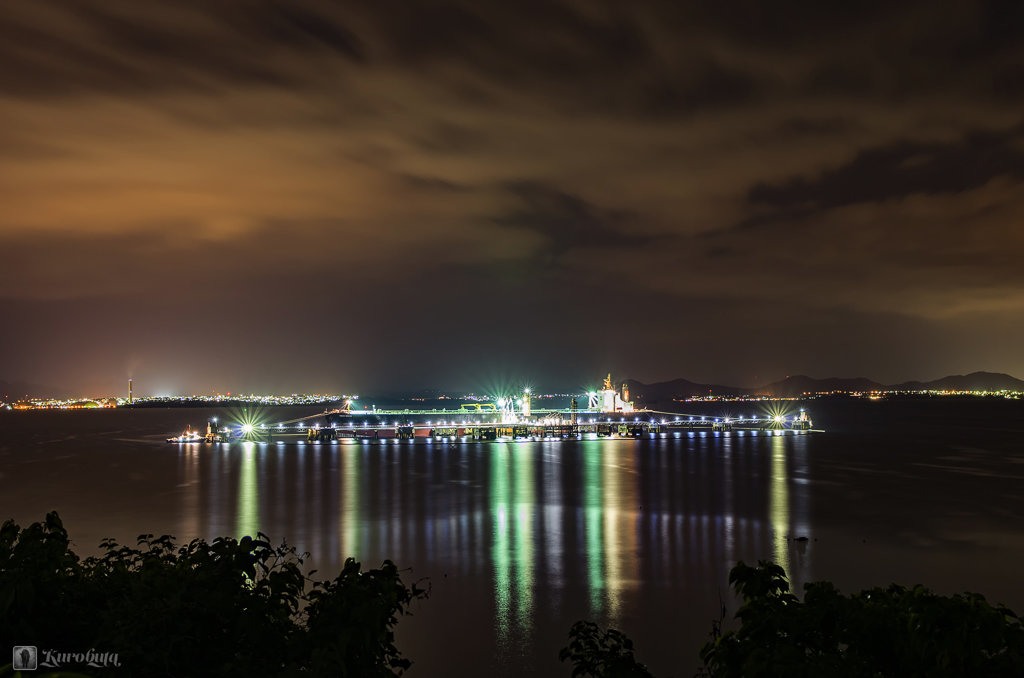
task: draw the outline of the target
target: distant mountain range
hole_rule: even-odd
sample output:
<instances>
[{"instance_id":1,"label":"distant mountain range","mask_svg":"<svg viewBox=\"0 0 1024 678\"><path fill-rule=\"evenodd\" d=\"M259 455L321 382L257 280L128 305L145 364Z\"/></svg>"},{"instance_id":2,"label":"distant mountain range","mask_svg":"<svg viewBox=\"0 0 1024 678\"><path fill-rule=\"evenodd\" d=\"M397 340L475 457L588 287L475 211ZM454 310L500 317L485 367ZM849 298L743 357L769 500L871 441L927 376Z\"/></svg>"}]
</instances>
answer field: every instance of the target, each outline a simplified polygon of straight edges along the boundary
<instances>
[{"instance_id":1,"label":"distant mountain range","mask_svg":"<svg viewBox=\"0 0 1024 678\"><path fill-rule=\"evenodd\" d=\"M756 388L696 383L683 379L647 384L633 380L627 380L631 397L639 397L648 401L711 395L766 395L774 397L796 397L808 392L889 390L918 391L932 390L991 391L1005 390L1024 391L1024 381L1003 373L975 372L967 375L954 375L927 382L914 381L891 385L881 384L865 378L835 378L817 379L802 375L794 376Z\"/></svg>"}]
</instances>

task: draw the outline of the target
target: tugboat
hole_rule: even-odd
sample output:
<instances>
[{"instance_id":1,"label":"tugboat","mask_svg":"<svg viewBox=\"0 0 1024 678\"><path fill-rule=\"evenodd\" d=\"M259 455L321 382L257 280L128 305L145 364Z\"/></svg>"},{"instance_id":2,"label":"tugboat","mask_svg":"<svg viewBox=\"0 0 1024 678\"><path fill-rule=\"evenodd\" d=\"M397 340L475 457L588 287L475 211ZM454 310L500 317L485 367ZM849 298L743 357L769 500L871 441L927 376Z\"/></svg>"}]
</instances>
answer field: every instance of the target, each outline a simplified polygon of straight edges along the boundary
<instances>
[{"instance_id":1,"label":"tugboat","mask_svg":"<svg viewBox=\"0 0 1024 678\"><path fill-rule=\"evenodd\" d=\"M204 442L207 437L191 429L191 425L179 436L166 439L168 443L193 443Z\"/></svg>"}]
</instances>

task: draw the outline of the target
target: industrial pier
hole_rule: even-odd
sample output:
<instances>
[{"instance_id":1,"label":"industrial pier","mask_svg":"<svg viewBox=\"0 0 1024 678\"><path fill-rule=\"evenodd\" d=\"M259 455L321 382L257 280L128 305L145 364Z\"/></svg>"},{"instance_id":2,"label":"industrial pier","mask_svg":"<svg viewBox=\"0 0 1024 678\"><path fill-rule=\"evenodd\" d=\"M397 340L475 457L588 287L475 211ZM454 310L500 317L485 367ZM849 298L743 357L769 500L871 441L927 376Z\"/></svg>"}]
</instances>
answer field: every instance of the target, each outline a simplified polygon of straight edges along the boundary
<instances>
[{"instance_id":1,"label":"industrial pier","mask_svg":"<svg viewBox=\"0 0 1024 678\"><path fill-rule=\"evenodd\" d=\"M496 398L494 403L471 403L452 410L355 410L349 400L340 408L281 423L240 423L219 427L215 421L208 422L206 435L184 435L168 442L329 442L352 440L473 442L477 441L564 440L614 438L663 438L687 435L791 435L818 432L805 411L795 414L778 413L735 417L714 417L635 409L624 383L621 390L613 389L609 374L602 391L587 393L587 408L580 408L576 397L567 409L533 409L529 389L516 396Z\"/></svg>"}]
</instances>

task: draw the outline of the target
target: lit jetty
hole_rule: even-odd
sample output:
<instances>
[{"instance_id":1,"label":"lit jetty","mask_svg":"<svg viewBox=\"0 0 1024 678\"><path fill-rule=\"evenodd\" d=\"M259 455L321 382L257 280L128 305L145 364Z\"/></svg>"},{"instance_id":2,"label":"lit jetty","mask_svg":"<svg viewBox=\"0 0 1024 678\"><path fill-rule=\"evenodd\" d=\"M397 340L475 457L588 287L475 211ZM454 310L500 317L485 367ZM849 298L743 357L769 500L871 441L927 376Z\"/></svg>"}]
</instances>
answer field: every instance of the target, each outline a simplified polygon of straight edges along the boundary
<instances>
[{"instance_id":1,"label":"lit jetty","mask_svg":"<svg viewBox=\"0 0 1024 678\"><path fill-rule=\"evenodd\" d=\"M452 442L621 438L659 438L698 435L764 435L769 436L818 432L806 411L791 412L779 403L756 414L717 417L636 408L628 398L628 388L625 382L620 390L615 389L609 374L601 391L571 396L569 408L539 408L533 406L533 396L529 388L495 397L492 402L482 401L461 404L457 409L408 409L394 410L375 408L355 409L355 398L346 398L338 408L292 420L275 422L250 419L220 426L213 419L208 425L207 435L197 440L168 442L220 442L247 441L269 443L296 441L311 443L335 443L349 441L448 441ZM586 407L579 406L583 396L588 398Z\"/></svg>"}]
</instances>

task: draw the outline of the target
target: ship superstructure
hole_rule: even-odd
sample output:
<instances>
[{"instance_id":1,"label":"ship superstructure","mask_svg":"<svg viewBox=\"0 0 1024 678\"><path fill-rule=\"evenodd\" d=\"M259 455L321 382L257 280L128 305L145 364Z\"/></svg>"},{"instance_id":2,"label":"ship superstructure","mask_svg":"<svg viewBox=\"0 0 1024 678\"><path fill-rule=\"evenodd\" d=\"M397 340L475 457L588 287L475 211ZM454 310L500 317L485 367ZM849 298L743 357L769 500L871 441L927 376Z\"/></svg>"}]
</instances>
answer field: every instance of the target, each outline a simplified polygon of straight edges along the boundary
<instances>
[{"instance_id":1,"label":"ship superstructure","mask_svg":"<svg viewBox=\"0 0 1024 678\"><path fill-rule=\"evenodd\" d=\"M633 402L629 401L628 385L624 382L621 387L621 391L614 388L610 372L604 381L603 389L599 392L592 392L588 393L590 400L588 408L598 410L602 413L631 413L635 411Z\"/></svg>"}]
</instances>

